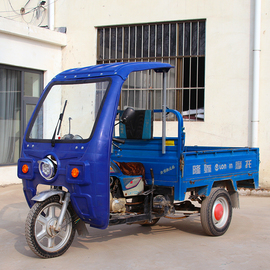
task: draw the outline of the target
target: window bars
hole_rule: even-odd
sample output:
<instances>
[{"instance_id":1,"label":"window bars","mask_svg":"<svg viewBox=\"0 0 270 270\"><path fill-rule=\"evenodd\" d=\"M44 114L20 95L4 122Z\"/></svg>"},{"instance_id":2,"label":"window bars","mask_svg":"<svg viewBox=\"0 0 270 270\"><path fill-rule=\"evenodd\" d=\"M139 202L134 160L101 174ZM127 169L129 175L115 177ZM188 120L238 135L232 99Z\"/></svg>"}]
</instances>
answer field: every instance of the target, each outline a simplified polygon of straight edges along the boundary
<instances>
[{"instance_id":1,"label":"window bars","mask_svg":"<svg viewBox=\"0 0 270 270\"><path fill-rule=\"evenodd\" d=\"M98 34L97 41L97 64L117 62L153 61L169 63L176 68L170 70L168 74L167 87L167 106L171 109L176 109L182 113L184 120L195 121L204 121L205 63L205 20L199 20L195 21L187 21L164 23L98 27L97 30ZM151 71L143 71L132 73L126 81L123 86L119 107L122 109L126 106L130 106L138 109L161 109L162 75ZM160 116L155 116L155 120L160 120ZM169 120L175 120L174 116Z\"/></svg>"}]
</instances>

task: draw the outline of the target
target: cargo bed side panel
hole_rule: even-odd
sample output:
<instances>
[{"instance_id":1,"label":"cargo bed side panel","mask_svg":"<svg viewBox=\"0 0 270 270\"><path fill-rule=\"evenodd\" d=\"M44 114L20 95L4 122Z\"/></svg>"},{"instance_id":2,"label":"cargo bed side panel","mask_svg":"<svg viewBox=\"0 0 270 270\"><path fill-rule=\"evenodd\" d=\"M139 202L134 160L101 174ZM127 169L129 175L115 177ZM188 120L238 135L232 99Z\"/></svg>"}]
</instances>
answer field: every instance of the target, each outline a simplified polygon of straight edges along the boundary
<instances>
[{"instance_id":1,"label":"cargo bed side panel","mask_svg":"<svg viewBox=\"0 0 270 270\"><path fill-rule=\"evenodd\" d=\"M258 188L259 155L259 150L255 148L239 148L223 149L217 148L216 152L214 149L202 151L191 151L191 147L188 152L183 152L184 162L184 169L182 173L183 178L182 179L180 194L184 194L188 188L200 187L204 187L204 195L208 196L215 181L219 181L230 180L232 183L235 190L237 189L237 184L241 181L253 179L254 188Z\"/></svg>"}]
</instances>

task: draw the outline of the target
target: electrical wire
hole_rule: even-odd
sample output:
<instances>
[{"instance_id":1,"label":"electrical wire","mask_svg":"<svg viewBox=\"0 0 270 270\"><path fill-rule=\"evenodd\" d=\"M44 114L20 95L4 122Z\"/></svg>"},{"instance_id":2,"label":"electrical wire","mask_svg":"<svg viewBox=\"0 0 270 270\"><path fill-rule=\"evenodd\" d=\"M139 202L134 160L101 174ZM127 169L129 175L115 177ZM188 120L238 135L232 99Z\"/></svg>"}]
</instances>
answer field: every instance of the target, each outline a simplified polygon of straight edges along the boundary
<instances>
[{"instance_id":1,"label":"electrical wire","mask_svg":"<svg viewBox=\"0 0 270 270\"><path fill-rule=\"evenodd\" d=\"M16 14L17 15L13 15L1 16L0 14L0 17L9 19L14 20L20 17L21 17L24 22L28 24L30 24L34 23L34 21L35 17L37 22L40 18L40 22L36 25L40 26L42 24L46 17L46 8L53 4L57 2L58 0L52 1L54 2L49 3L44 5L40 5L41 1L38 1L37 6L26 11L26 7L30 2L32 0L28 0L23 7L19 10L15 10L11 2L11 0L8 0L9 5L11 9L10 11L0 11L0 13L10 13L12 12ZM31 14L32 12L32 16L30 21L27 21L25 17L25 15ZM24 9L24 12L22 13L21 9ZM40 12L39 16L38 13L38 12Z\"/></svg>"},{"instance_id":2,"label":"electrical wire","mask_svg":"<svg viewBox=\"0 0 270 270\"><path fill-rule=\"evenodd\" d=\"M29 22L27 21L26 20L24 16L21 16L24 22L28 24L31 24L33 20L34 16L34 11L32 14L32 17L30 21Z\"/></svg>"},{"instance_id":3,"label":"electrical wire","mask_svg":"<svg viewBox=\"0 0 270 270\"><path fill-rule=\"evenodd\" d=\"M1 19L2 18L13 20L18 18L22 16L20 15L6 16L4 16L0 15Z\"/></svg>"},{"instance_id":4,"label":"electrical wire","mask_svg":"<svg viewBox=\"0 0 270 270\"><path fill-rule=\"evenodd\" d=\"M46 10L43 6L43 17L41 21L38 25L38 26L42 26L41 25L43 22L45 18L46 12Z\"/></svg>"},{"instance_id":5,"label":"electrical wire","mask_svg":"<svg viewBox=\"0 0 270 270\"><path fill-rule=\"evenodd\" d=\"M0 11L0 13L14 13L14 11L13 10L10 10L6 11Z\"/></svg>"},{"instance_id":6,"label":"electrical wire","mask_svg":"<svg viewBox=\"0 0 270 270\"><path fill-rule=\"evenodd\" d=\"M48 6L53 4L57 2L59 0L56 0L51 3L46 5L45 3L44 7L48 7Z\"/></svg>"},{"instance_id":7,"label":"electrical wire","mask_svg":"<svg viewBox=\"0 0 270 270\"><path fill-rule=\"evenodd\" d=\"M9 3L11 8L13 11L15 13L19 15L22 15L19 13L15 10L14 9L10 1L11 0L8 0Z\"/></svg>"},{"instance_id":8,"label":"electrical wire","mask_svg":"<svg viewBox=\"0 0 270 270\"><path fill-rule=\"evenodd\" d=\"M26 4L25 3L24 8L26 7L31 0L28 0Z\"/></svg>"}]
</instances>

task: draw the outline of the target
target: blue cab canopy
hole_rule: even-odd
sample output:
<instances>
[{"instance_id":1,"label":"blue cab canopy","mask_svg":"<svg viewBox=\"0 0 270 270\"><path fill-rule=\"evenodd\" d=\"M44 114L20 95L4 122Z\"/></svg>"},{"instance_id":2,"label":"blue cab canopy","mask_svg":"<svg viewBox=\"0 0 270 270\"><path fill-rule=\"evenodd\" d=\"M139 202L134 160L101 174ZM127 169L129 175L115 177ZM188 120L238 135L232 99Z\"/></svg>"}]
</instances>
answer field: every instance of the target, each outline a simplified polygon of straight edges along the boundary
<instances>
[{"instance_id":1,"label":"blue cab canopy","mask_svg":"<svg viewBox=\"0 0 270 270\"><path fill-rule=\"evenodd\" d=\"M157 62L119 62L117 63L105 64L67 70L62 72L54 77L44 90L41 96L38 104L29 122L22 146L22 158L19 166L27 162L32 169L29 174L29 178L25 180L25 175L21 175L24 180L24 192L29 205L33 205L32 197L36 195L36 186L41 183L51 184L51 181L55 181L52 185L59 186L64 186L69 190L75 191L71 195L71 199L81 218L85 221L87 220L92 227L105 228L108 226L110 213L109 204L109 187L108 183L111 152L111 141L120 92L123 83L131 72L150 70L163 73L162 126L162 153L165 154L166 125L166 81L167 73L172 66L170 64ZM90 140L82 141L82 146L78 148L78 140L63 140L52 147L52 137L45 138L44 143L40 142L38 138L30 143L26 139L30 133L38 114L40 109L43 118L43 102L52 88L62 90L57 84L71 84L71 85L82 82L89 83L102 80L105 78L111 78L111 83L98 116L95 124L93 136ZM48 181L43 179L41 175L35 173L38 169L37 161L45 157L47 155L53 155L58 162L58 170L56 176ZM71 178L71 171L74 166L80 166L82 172L78 181ZM63 114L55 114L57 120L57 116L63 117ZM53 112L47 109L46 113L53 114ZM47 126L50 125L50 117ZM54 130L52 126L52 134ZM29 145L32 145L31 150Z\"/></svg>"},{"instance_id":2,"label":"blue cab canopy","mask_svg":"<svg viewBox=\"0 0 270 270\"><path fill-rule=\"evenodd\" d=\"M126 80L129 74L132 72L147 70L152 69L158 72L168 71L171 67L174 67L167 63L155 62L118 62L116 63L104 64L86 67L70 69L62 72L56 76L53 80L61 81L63 80L86 79L97 77L115 76L116 75L120 76L124 80Z\"/></svg>"},{"instance_id":3,"label":"blue cab canopy","mask_svg":"<svg viewBox=\"0 0 270 270\"><path fill-rule=\"evenodd\" d=\"M80 68L76 68L64 71L56 76L51 82L58 81L81 80L102 77L106 77L117 76L121 77L124 82L130 73L132 72L148 70L155 70L155 72L163 72L163 89L162 94L163 98L162 109L162 154L165 154L166 124L166 87L167 81L166 74L172 66L168 63L154 62L115 62L117 63L103 64Z\"/></svg>"}]
</instances>

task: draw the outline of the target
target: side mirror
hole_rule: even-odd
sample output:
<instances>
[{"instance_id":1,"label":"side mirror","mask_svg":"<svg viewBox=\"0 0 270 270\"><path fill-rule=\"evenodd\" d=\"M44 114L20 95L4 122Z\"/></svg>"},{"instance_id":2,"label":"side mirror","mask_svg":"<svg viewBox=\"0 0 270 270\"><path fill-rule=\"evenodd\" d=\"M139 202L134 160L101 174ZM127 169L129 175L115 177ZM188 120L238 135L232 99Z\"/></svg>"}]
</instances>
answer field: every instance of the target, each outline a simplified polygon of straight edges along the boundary
<instances>
[{"instance_id":1,"label":"side mirror","mask_svg":"<svg viewBox=\"0 0 270 270\"><path fill-rule=\"evenodd\" d=\"M133 108L129 107L125 109L121 117L121 123L126 124L134 115L135 114L135 110Z\"/></svg>"}]
</instances>

